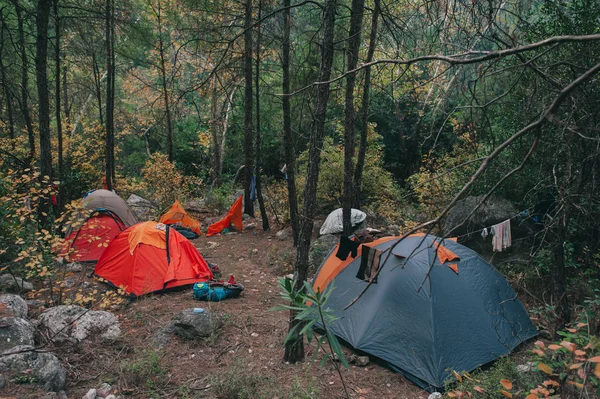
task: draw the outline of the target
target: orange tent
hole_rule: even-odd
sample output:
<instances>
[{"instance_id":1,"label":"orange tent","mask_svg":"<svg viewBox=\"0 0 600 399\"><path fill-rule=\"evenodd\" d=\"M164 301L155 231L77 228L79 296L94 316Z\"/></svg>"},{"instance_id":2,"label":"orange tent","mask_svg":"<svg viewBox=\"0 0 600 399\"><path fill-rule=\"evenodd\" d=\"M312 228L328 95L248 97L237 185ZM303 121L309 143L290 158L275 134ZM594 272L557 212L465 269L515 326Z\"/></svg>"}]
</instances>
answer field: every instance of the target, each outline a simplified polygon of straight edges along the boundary
<instances>
[{"instance_id":1,"label":"orange tent","mask_svg":"<svg viewBox=\"0 0 600 399\"><path fill-rule=\"evenodd\" d=\"M177 224L192 231L198 235L201 235L201 224L197 221L191 217L187 213L178 200L177 199L169 210L161 216L159 222L165 224L171 225L172 224Z\"/></svg>"},{"instance_id":2,"label":"orange tent","mask_svg":"<svg viewBox=\"0 0 600 399\"><path fill-rule=\"evenodd\" d=\"M95 276L105 279L113 286L122 288L125 292L134 297L157 291L211 280L213 276L208 265L192 243L174 229L162 224L150 221L138 224L127 229L117 236L106 249L99 260L94 271Z\"/></svg>"},{"instance_id":3,"label":"orange tent","mask_svg":"<svg viewBox=\"0 0 600 399\"><path fill-rule=\"evenodd\" d=\"M110 242L127 227L118 217L111 212L107 211L96 211L76 230L71 233L66 239L59 254L70 262L76 261L81 262L90 262L98 260Z\"/></svg>"},{"instance_id":4,"label":"orange tent","mask_svg":"<svg viewBox=\"0 0 600 399\"><path fill-rule=\"evenodd\" d=\"M242 231L243 228L242 223L242 202L243 196L240 196L233 205L225 217L219 221L210 225L208 228L207 237L220 233L223 229L228 228L232 223L238 231Z\"/></svg>"}]
</instances>

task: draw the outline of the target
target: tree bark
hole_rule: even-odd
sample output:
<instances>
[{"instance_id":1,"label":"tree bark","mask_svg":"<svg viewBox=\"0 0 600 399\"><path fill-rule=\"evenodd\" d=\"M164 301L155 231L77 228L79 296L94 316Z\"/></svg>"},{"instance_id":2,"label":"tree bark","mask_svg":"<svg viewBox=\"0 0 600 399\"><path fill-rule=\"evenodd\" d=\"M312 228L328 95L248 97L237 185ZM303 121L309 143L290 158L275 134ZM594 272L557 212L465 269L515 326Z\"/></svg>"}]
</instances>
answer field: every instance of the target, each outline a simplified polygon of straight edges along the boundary
<instances>
[{"instance_id":1,"label":"tree bark","mask_svg":"<svg viewBox=\"0 0 600 399\"><path fill-rule=\"evenodd\" d=\"M294 139L291 124L290 87L290 20L290 0L283 0L283 25L284 29L282 43L282 65L283 73L282 86L283 96L282 100L283 116L283 127L284 145L286 168L286 178L287 184L289 209L294 245L296 247L298 243L298 229L299 231L297 194L295 180L295 158Z\"/></svg>"},{"instance_id":2,"label":"tree bark","mask_svg":"<svg viewBox=\"0 0 600 399\"><path fill-rule=\"evenodd\" d=\"M365 71L362 97L361 112L360 142L356 166L354 173L354 183L355 193L353 199L353 206L359 210L362 205L362 178L366 153L367 147L368 125L370 94L371 68L367 67ZM378 20L380 8L380 0L374 0L374 8L372 16L370 37L369 41L369 45L365 62L368 63L373 60L374 52L376 45L378 25Z\"/></svg>"},{"instance_id":3,"label":"tree bark","mask_svg":"<svg viewBox=\"0 0 600 399\"><path fill-rule=\"evenodd\" d=\"M245 0L244 39L244 52L243 56L244 64L245 97L244 102L244 147L245 163L244 204L244 213L254 217L254 205L251 199L251 187L254 169L253 166L253 147L253 112L252 83L253 72L252 63L252 33L251 29L252 23L252 0Z\"/></svg>"},{"instance_id":4,"label":"tree bark","mask_svg":"<svg viewBox=\"0 0 600 399\"><path fill-rule=\"evenodd\" d=\"M308 258L313 226L313 220L316 207L316 197L320 166L321 151L325 132L325 123L330 83L322 83L317 86L312 130L310 135L309 152L309 157L304 194L304 201L302 210L295 269L297 281L297 287L301 287L306 279L308 268ZM334 35L335 15L337 0L326 0L323 13L323 37L321 47L321 60L318 78L319 82L328 82L330 78L334 54ZM303 337L299 336L294 340L286 344L284 356L289 362L294 363L304 358L304 350ZM295 325L294 314L291 314L290 329Z\"/></svg>"},{"instance_id":5,"label":"tree bark","mask_svg":"<svg viewBox=\"0 0 600 399\"><path fill-rule=\"evenodd\" d=\"M162 35L162 24L161 5L161 1L159 0L157 6L157 18L159 34L159 46L160 64L161 80L165 104L165 108L167 125L167 144L168 158L171 163L174 159L173 129L168 88L168 83L166 75L166 70L164 42Z\"/></svg>"},{"instance_id":6,"label":"tree bark","mask_svg":"<svg viewBox=\"0 0 600 399\"><path fill-rule=\"evenodd\" d=\"M31 165L35 156L35 138L33 130L33 125L28 103L28 73L29 65L25 42L25 36L21 5L20 5L18 0L12 0L12 2L15 7L19 38L19 44L22 61L21 76L21 109L25 123L26 128L28 135L29 149L28 160Z\"/></svg>"},{"instance_id":7,"label":"tree bark","mask_svg":"<svg viewBox=\"0 0 600 399\"><path fill-rule=\"evenodd\" d=\"M257 25L256 50L256 58L255 63L256 67L255 78L256 124L256 192L261 214L263 230L266 231L270 229L269 222L262 194L261 179L261 169L260 171L261 162L260 113L260 99L259 95L260 71L260 47L261 35L260 24ZM257 19L260 20L262 8L262 0L259 0L258 5Z\"/></svg>"},{"instance_id":8,"label":"tree bark","mask_svg":"<svg viewBox=\"0 0 600 399\"><path fill-rule=\"evenodd\" d=\"M52 162L50 128L50 107L47 74L47 61L48 33L49 17L53 0L39 0L36 11L36 24L37 28L36 43L36 55L35 59L36 67L36 79L39 104L39 124L40 146L40 168L42 183L49 185L52 180ZM49 224L48 215L50 207L49 198L43 196L40 200L39 213L38 219L41 227L49 230Z\"/></svg>"},{"instance_id":9,"label":"tree bark","mask_svg":"<svg viewBox=\"0 0 600 399\"><path fill-rule=\"evenodd\" d=\"M57 175L59 182L57 208L57 214L60 214L64 205L64 188L62 184L63 182L64 167L63 152L63 134L61 112L61 70L60 35L61 31L60 18L58 6L59 0L54 0L55 34L55 113L57 129L57 139L58 143L57 154L58 160Z\"/></svg>"},{"instance_id":10,"label":"tree bark","mask_svg":"<svg viewBox=\"0 0 600 399\"><path fill-rule=\"evenodd\" d=\"M70 118L70 107L68 98L67 79L67 67L66 62L63 62L62 76L63 82L62 81L63 97L63 102L64 114L66 122L69 123L71 119Z\"/></svg>"},{"instance_id":11,"label":"tree bark","mask_svg":"<svg viewBox=\"0 0 600 399\"><path fill-rule=\"evenodd\" d=\"M95 51L92 48L92 61L95 90L98 105L99 115L99 121L100 125L104 125L104 120L102 108L102 101L101 80L100 73Z\"/></svg>"},{"instance_id":12,"label":"tree bark","mask_svg":"<svg viewBox=\"0 0 600 399\"><path fill-rule=\"evenodd\" d=\"M113 173L114 169L114 103L115 95L114 91L115 85L114 80L115 80L114 49L114 0L106 0L105 19L105 39L106 53L107 75L106 104L105 151L105 176L107 188L113 190L114 177Z\"/></svg>"},{"instance_id":13,"label":"tree bark","mask_svg":"<svg viewBox=\"0 0 600 399\"><path fill-rule=\"evenodd\" d=\"M220 183L220 175L219 166L221 162L220 156L219 123L219 117L218 106L219 102L217 78L217 74L215 73L212 79L211 86L211 124L211 134L212 140L211 147L213 159L212 175L213 185ZM198 108L198 115L200 118L200 111Z\"/></svg>"},{"instance_id":14,"label":"tree bark","mask_svg":"<svg viewBox=\"0 0 600 399\"><path fill-rule=\"evenodd\" d=\"M344 127L344 174L343 197L342 201L343 207L343 234L347 236L350 235L352 227L351 222L351 210L353 202L354 183L353 179L354 171L353 159L355 151L355 119L354 96L356 77L356 72L348 74L346 78L345 104ZM352 0L350 22L349 36L347 44L347 66L348 70L354 70L358 62L364 6L364 0Z\"/></svg>"},{"instance_id":15,"label":"tree bark","mask_svg":"<svg viewBox=\"0 0 600 399\"><path fill-rule=\"evenodd\" d=\"M12 150L15 150L15 142L14 113L12 105L12 95L8 85L5 66L3 61L4 57L3 51L4 49L4 32L6 27L2 8L0 10L0 22L3 24L0 28L0 78L2 82L2 87L4 95L5 100L7 104L8 124L9 137L11 140L11 146Z\"/></svg>"}]
</instances>

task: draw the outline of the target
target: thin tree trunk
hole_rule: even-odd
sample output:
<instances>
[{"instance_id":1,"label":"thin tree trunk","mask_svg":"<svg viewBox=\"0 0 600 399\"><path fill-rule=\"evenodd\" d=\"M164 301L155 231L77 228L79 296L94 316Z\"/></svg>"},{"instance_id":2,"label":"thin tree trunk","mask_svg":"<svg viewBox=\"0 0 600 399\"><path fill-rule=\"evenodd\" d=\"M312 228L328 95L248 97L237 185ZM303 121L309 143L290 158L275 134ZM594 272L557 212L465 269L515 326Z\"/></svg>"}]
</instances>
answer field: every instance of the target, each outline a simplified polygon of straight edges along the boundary
<instances>
[{"instance_id":1,"label":"thin tree trunk","mask_svg":"<svg viewBox=\"0 0 600 399\"><path fill-rule=\"evenodd\" d=\"M99 116L99 121L100 125L104 125L104 121L102 107L102 99L101 84L101 80L99 68L97 60L95 51L92 51L93 74L94 78L95 92L98 104Z\"/></svg>"},{"instance_id":2,"label":"thin tree trunk","mask_svg":"<svg viewBox=\"0 0 600 399\"><path fill-rule=\"evenodd\" d=\"M23 115L28 136L29 148L28 161L31 165L35 156L35 139L33 129L33 124L29 110L28 99L28 71L29 67L28 58L26 50L24 26L21 6L18 0L12 0L14 5L17 18L17 22L19 38L19 45L22 59L21 80L21 110Z\"/></svg>"},{"instance_id":3,"label":"thin tree trunk","mask_svg":"<svg viewBox=\"0 0 600 399\"><path fill-rule=\"evenodd\" d=\"M212 143L211 147L213 159L212 162L212 175L213 185L220 183L220 173L219 166L221 162L220 157L219 122L219 115L218 108L219 98L217 88L217 74L215 73L212 79L211 86L211 129ZM199 109L197 113L200 113Z\"/></svg>"},{"instance_id":4,"label":"thin tree trunk","mask_svg":"<svg viewBox=\"0 0 600 399\"><path fill-rule=\"evenodd\" d=\"M261 214L263 230L266 231L270 229L268 218L262 194L261 179L261 172L260 168L261 164L261 157L260 120L260 102L259 93L260 71L260 46L261 36L260 23L257 27L256 48L256 58L255 62L256 68L255 76L256 122L256 192ZM259 0L258 7L257 20L259 20L261 16L262 6L262 0Z\"/></svg>"},{"instance_id":5,"label":"thin tree trunk","mask_svg":"<svg viewBox=\"0 0 600 399\"><path fill-rule=\"evenodd\" d=\"M63 82L62 81L63 97L63 102L64 114L66 122L69 123L71 119L70 118L70 109L68 97L67 80L67 67L66 62L63 62L62 76Z\"/></svg>"},{"instance_id":6,"label":"thin tree trunk","mask_svg":"<svg viewBox=\"0 0 600 399\"><path fill-rule=\"evenodd\" d=\"M354 94L356 79L356 71L347 75L346 80L345 106L344 127L344 171L343 202L343 231L344 235L350 235L352 226L351 223L351 210L353 202L353 195L354 191L353 180L354 170L353 159L355 151L355 119ZM364 0L352 0L351 7L350 25L347 49L347 70L354 70L358 62L364 6Z\"/></svg>"},{"instance_id":7,"label":"thin tree trunk","mask_svg":"<svg viewBox=\"0 0 600 399\"><path fill-rule=\"evenodd\" d=\"M283 96L282 100L283 116L283 129L286 169L289 209L294 245L296 247L298 243L298 232L299 228L298 215L298 206L295 179L295 158L294 139L291 125L290 88L290 22L290 0L283 0L283 24L284 30L282 44L282 65L283 73L282 86Z\"/></svg>"},{"instance_id":8,"label":"thin tree trunk","mask_svg":"<svg viewBox=\"0 0 600 399\"><path fill-rule=\"evenodd\" d=\"M358 209L362 206L362 178L366 153L367 145L368 126L370 85L371 77L371 67L366 67L365 72L362 97L361 112L361 121L360 142L355 171L354 176L354 182L355 194L353 198L354 207ZM380 0L374 0L374 8L372 16L369 44L365 63L369 63L373 60L374 52L376 45L378 25L378 20L380 8Z\"/></svg>"},{"instance_id":9,"label":"thin tree trunk","mask_svg":"<svg viewBox=\"0 0 600 399\"><path fill-rule=\"evenodd\" d=\"M113 28L114 20L114 0L106 0L105 27L105 38L106 54L107 74L106 107L105 164L105 176L107 188L112 191L113 181L114 143L114 91L115 67L113 63L114 59L112 52L113 50L113 36L114 32Z\"/></svg>"},{"instance_id":10,"label":"thin tree trunk","mask_svg":"<svg viewBox=\"0 0 600 399\"><path fill-rule=\"evenodd\" d=\"M160 64L163 95L165 103L165 107L167 124L167 142L168 160L173 163L174 155L173 130L169 100L168 85L166 74L166 66L164 52L164 42L162 36L162 26L161 5L161 1L159 0L157 10L157 18L159 33L159 46Z\"/></svg>"},{"instance_id":11,"label":"thin tree trunk","mask_svg":"<svg viewBox=\"0 0 600 399\"><path fill-rule=\"evenodd\" d=\"M59 181L57 214L61 214L64 203L64 189L62 184L63 182L64 167L63 152L63 134L61 114L61 70L60 35L61 31L59 11L58 6L59 0L54 0L55 33L55 113L57 129L57 133L58 149L57 147L58 165L57 176Z\"/></svg>"},{"instance_id":12,"label":"thin tree trunk","mask_svg":"<svg viewBox=\"0 0 600 399\"><path fill-rule=\"evenodd\" d=\"M2 8L0 10L0 21L2 25L0 29L0 77L2 81L2 86L4 94L5 99L7 104L8 124L9 137L11 140L11 146L12 150L15 150L15 142L14 113L12 105L12 96L8 84L6 76L6 71L5 66L3 61L4 57L3 53L4 47L4 31L6 27Z\"/></svg>"},{"instance_id":13,"label":"thin tree trunk","mask_svg":"<svg viewBox=\"0 0 600 399\"><path fill-rule=\"evenodd\" d=\"M317 86L316 93L316 100L313 119L313 127L310 135L309 152L309 159L304 192L304 200L302 210L295 269L298 287L301 287L306 279L308 270L308 257L313 227L313 222L316 206L316 197L320 166L321 151L325 132L325 123L330 83L322 83ZM328 82L330 78L334 54L334 35L335 15L337 0L326 0L324 5L323 26L323 37L321 47L321 59L318 82ZM304 345L302 336L298 336L286 345L284 357L291 363L296 362L304 358ZM295 327L294 313L291 313L290 329Z\"/></svg>"},{"instance_id":14,"label":"thin tree trunk","mask_svg":"<svg viewBox=\"0 0 600 399\"><path fill-rule=\"evenodd\" d=\"M47 74L47 57L49 17L53 0L39 0L36 11L36 24L37 28L36 43L36 55L35 59L36 67L36 79L39 104L39 124L40 146L40 166L41 178L45 185L49 185L52 180L52 162L50 128L50 107ZM40 226L49 230L48 216L50 205L48 198L40 198L39 217ZM44 179L48 179L47 183Z\"/></svg>"},{"instance_id":15,"label":"thin tree trunk","mask_svg":"<svg viewBox=\"0 0 600 399\"><path fill-rule=\"evenodd\" d=\"M220 161L218 167L218 175L222 176L224 156L226 145L226 141L229 125L230 116L232 112L233 104L233 99L237 89L235 86L227 99L227 104L225 114L225 118L223 124L221 137L220 142L220 154L219 159Z\"/></svg>"},{"instance_id":16,"label":"thin tree trunk","mask_svg":"<svg viewBox=\"0 0 600 399\"><path fill-rule=\"evenodd\" d=\"M243 54L244 64L245 95L244 106L244 133L245 176L244 189L245 194L244 199L244 213L254 217L254 205L251 199L251 187L254 169L253 166L253 118L252 79L253 75L252 60L252 33L251 29L252 19L252 0L245 0L244 41L244 56Z\"/></svg>"}]
</instances>

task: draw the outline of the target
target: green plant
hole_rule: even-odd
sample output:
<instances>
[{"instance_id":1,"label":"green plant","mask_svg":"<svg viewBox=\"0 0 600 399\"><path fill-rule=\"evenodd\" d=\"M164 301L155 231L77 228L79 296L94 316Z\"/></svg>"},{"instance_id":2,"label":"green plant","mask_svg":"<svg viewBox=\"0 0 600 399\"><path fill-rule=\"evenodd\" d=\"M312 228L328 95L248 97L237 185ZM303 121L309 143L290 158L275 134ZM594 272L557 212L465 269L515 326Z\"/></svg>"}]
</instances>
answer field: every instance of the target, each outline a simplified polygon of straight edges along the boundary
<instances>
[{"instance_id":1,"label":"green plant","mask_svg":"<svg viewBox=\"0 0 600 399\"><path fill-rule=\"evenodd\" d=\"M346 397L350 398L337 358L347 370L349 365L344 355L338 340L327 326L336 319L330 308L324 308L335 287L333 282L323 291L315 291L309 283L305 281L301 290L296 288L297 280L291 280L287 278L279 278L280 294L286 304L276 306L271 310L287 310L295 313L294 318L297 322L290 330L285 339L285 343L293 342L306 336L309 343L315 338L313 329L317 324L325 333L316 339L317 347L315 357L320 353L319 349L324 348L321 360L321 366L329 359L334 366L340 378ZM323 346L326 340L327 347Z\"/></svg>"},{"instance_id":2,"label":"green plant","mask_svg":"<svg viewBox=\"0 0 600 399\"><path fill-rule=\"evenodd\" d=\"M256 374L248 373L247 369L237 360L226 373L216 376L213 381L214 392L216 397L222 399L249 399L259 397L259 388L266 383L264 376Z\"/></svg>"},{"instance_id":3,"label":"green plant","mask_svg":"<svg viewBox=\"0 0 600 399\"><path fill-rule=\"evenodd\" d=\"M121 363L121 369L128 382L134 386L143 387L149 391L152 392L163 385L166 369L161 365L162 357L158 352L151 350L144 350L136 360L126 359Z\"/></svg>"}]
</instances>

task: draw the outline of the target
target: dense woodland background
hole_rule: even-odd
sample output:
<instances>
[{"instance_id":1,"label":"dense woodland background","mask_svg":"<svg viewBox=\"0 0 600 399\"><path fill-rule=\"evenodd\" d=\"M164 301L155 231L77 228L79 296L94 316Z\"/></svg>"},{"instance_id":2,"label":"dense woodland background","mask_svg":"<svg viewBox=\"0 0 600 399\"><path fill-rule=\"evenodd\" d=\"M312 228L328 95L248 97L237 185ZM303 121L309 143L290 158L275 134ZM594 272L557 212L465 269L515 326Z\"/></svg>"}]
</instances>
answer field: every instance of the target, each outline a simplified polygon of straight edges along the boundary
<instances>
[{"instance_id":1,"label":"dense woodland background","mask_svg":"<svg viewBox=\"0 0 600 399\"><path fill-rule=\"evenodd\" d=\"M530 210L543 201L552 203L551 210L521 248L526 260L502 270L510 276L528 282L539 299L534 308L557 331L586 311L597 316L600 305L600 170L598 157L600 153L600 3L595 0L447 0L443 1L339 0L307 1L151 0L0 0L0 228L0 267L42 278L52 275L52 243L61 237L61 212L88 191L106 184L126 199L131 192L149 199L163 209L175 199L201 198L218 212L229 208L233 191L242 187L248 195L253 174L257 176L259 211L248 199L244 212L263 216L263 228L292 224L298 250L295 267L300 279L306 279L313 220L338 207L358 207L368 213L372 226L398 225L402 234L418 228L441 235L444 218L457 201L468 196L495 195L511 201L518 210ZM302 357L301 345L291 345L285 356ZM56 192L58 203L51 207L50 192ZM27 195L32 208L23 207Z\"/></svg>"}]
</instances>

